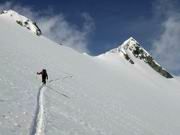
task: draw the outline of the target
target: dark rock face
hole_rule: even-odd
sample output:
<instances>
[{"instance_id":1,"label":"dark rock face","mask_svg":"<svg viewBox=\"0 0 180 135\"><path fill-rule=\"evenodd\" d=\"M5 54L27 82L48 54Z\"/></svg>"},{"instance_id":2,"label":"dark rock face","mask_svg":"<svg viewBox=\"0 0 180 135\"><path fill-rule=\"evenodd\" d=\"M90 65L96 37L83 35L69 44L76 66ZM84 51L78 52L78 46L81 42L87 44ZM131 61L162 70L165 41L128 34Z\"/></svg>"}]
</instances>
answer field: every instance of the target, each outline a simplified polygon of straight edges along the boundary
<instances>
[{"instance_id":1,"label":"dark rock face","mask_svg":"<svg viewBox=\"0 0 180 135\"><path fill-rule=\"evenodd\" d=\"M40 29L36 23L34 21L33 23L35 27L36 25L37 30L36 31L36 35L40 36L41 34L42 36L42 33Z\"/></svg>"},{"instance_id":2,"label":"dark rock face","mask_svg":"<svg viewBox=\"0 0 180 135\"><path fill-rule=\"evenodd\" d=\"M24 22L17 20L16 23L23 27L25 27L29 30L31 30L31 28L29 26L29 22L31 21L28 20ZM40 29L35 22L32 23L36 29L36 32L35 32L37 36L43 35L42 34L42 33Z\"/></svg>"}]
</instances>

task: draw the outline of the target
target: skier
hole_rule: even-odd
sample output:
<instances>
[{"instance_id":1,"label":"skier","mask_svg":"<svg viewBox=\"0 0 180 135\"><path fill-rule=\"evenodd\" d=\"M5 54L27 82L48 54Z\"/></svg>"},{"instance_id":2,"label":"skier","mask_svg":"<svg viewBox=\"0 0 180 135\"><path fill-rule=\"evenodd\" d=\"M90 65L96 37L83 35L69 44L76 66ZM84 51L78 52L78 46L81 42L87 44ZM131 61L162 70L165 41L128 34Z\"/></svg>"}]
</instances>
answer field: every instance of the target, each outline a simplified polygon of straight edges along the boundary
<instances>
[{"instance_id":1,"label":"skier","mask_svg":"<svg viewBox=\"0 0 180 135\"><path fill-rule=\"evenodd\" d=\"M41 75L42 77L42 82L45 86L46 84L46 78L48 81L48 75L46 69L44 69L40 72L37 72L37 75Z\"/></svg>"}]
</instances>

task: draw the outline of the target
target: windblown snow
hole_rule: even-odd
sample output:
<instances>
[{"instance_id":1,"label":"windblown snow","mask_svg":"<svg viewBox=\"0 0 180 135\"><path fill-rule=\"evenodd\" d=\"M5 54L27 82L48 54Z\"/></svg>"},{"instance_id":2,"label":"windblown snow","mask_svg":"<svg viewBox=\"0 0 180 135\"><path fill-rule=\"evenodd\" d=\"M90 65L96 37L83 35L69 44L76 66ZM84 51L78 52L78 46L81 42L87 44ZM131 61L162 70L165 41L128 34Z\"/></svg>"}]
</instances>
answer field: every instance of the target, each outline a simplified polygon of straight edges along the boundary
<instances>
[{"instance_id":1,"label":"windblown snow","mask_svg":"<svg viewBox=\"0 0 180 135\"><path fill-rule=\"evenodd\" d=\"M43 36L38 36L17 25L11 18L0 15L0 93L0 134L5 135L87 135L180 135L180 87L179 78L166 78L151 67L138 55L135 57L129 49L125 50L129 57L133 60L134 64L132 64L126 59L122 53L107 53L97 57L93 57L81 54L67 47L61 46L48 39ZM49 80L46 86L41 87L41 80L35 73L45 67L49 74Z\"/></svg>"}]
</instances>

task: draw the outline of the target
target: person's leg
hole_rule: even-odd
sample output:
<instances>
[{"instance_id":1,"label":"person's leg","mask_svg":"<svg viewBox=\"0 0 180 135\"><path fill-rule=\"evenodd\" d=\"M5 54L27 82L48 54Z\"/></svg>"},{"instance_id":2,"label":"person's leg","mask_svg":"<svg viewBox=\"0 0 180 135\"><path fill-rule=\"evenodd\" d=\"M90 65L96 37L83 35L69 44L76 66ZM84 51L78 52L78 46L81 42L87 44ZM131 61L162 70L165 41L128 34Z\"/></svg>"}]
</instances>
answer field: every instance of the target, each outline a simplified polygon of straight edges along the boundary
<instances>
[{"instance_id":1,"label":"person's leg","mask_svg":"<svg viewBox=\"0 0 180 135\"><path fill-rule=\"evenodd\" d=\"M42 81L43 84L46 84L46 80L44 78Z\"/></svg>"}]
</instances>

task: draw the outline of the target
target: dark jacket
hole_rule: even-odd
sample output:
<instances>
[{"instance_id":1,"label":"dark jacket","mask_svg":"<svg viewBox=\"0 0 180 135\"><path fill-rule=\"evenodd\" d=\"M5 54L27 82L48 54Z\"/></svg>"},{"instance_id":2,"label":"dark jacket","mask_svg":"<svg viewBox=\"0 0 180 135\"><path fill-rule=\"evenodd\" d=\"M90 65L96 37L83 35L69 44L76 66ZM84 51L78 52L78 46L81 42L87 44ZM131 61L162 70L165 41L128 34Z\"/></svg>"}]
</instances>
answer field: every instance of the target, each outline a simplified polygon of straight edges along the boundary
<instances>
[{"instance_id":1,"label":"dark jacket","mask_svg":"<svg viewBox=\"0 0 180 135\"><path fill-rule=\"evenodd\" d=\"M48 75L46 70L44 68L41 72L37 72L37 74L42 76L42 81L45 85L46 83L46 78L48 81Z\"/></svg>"}]
</instances>

